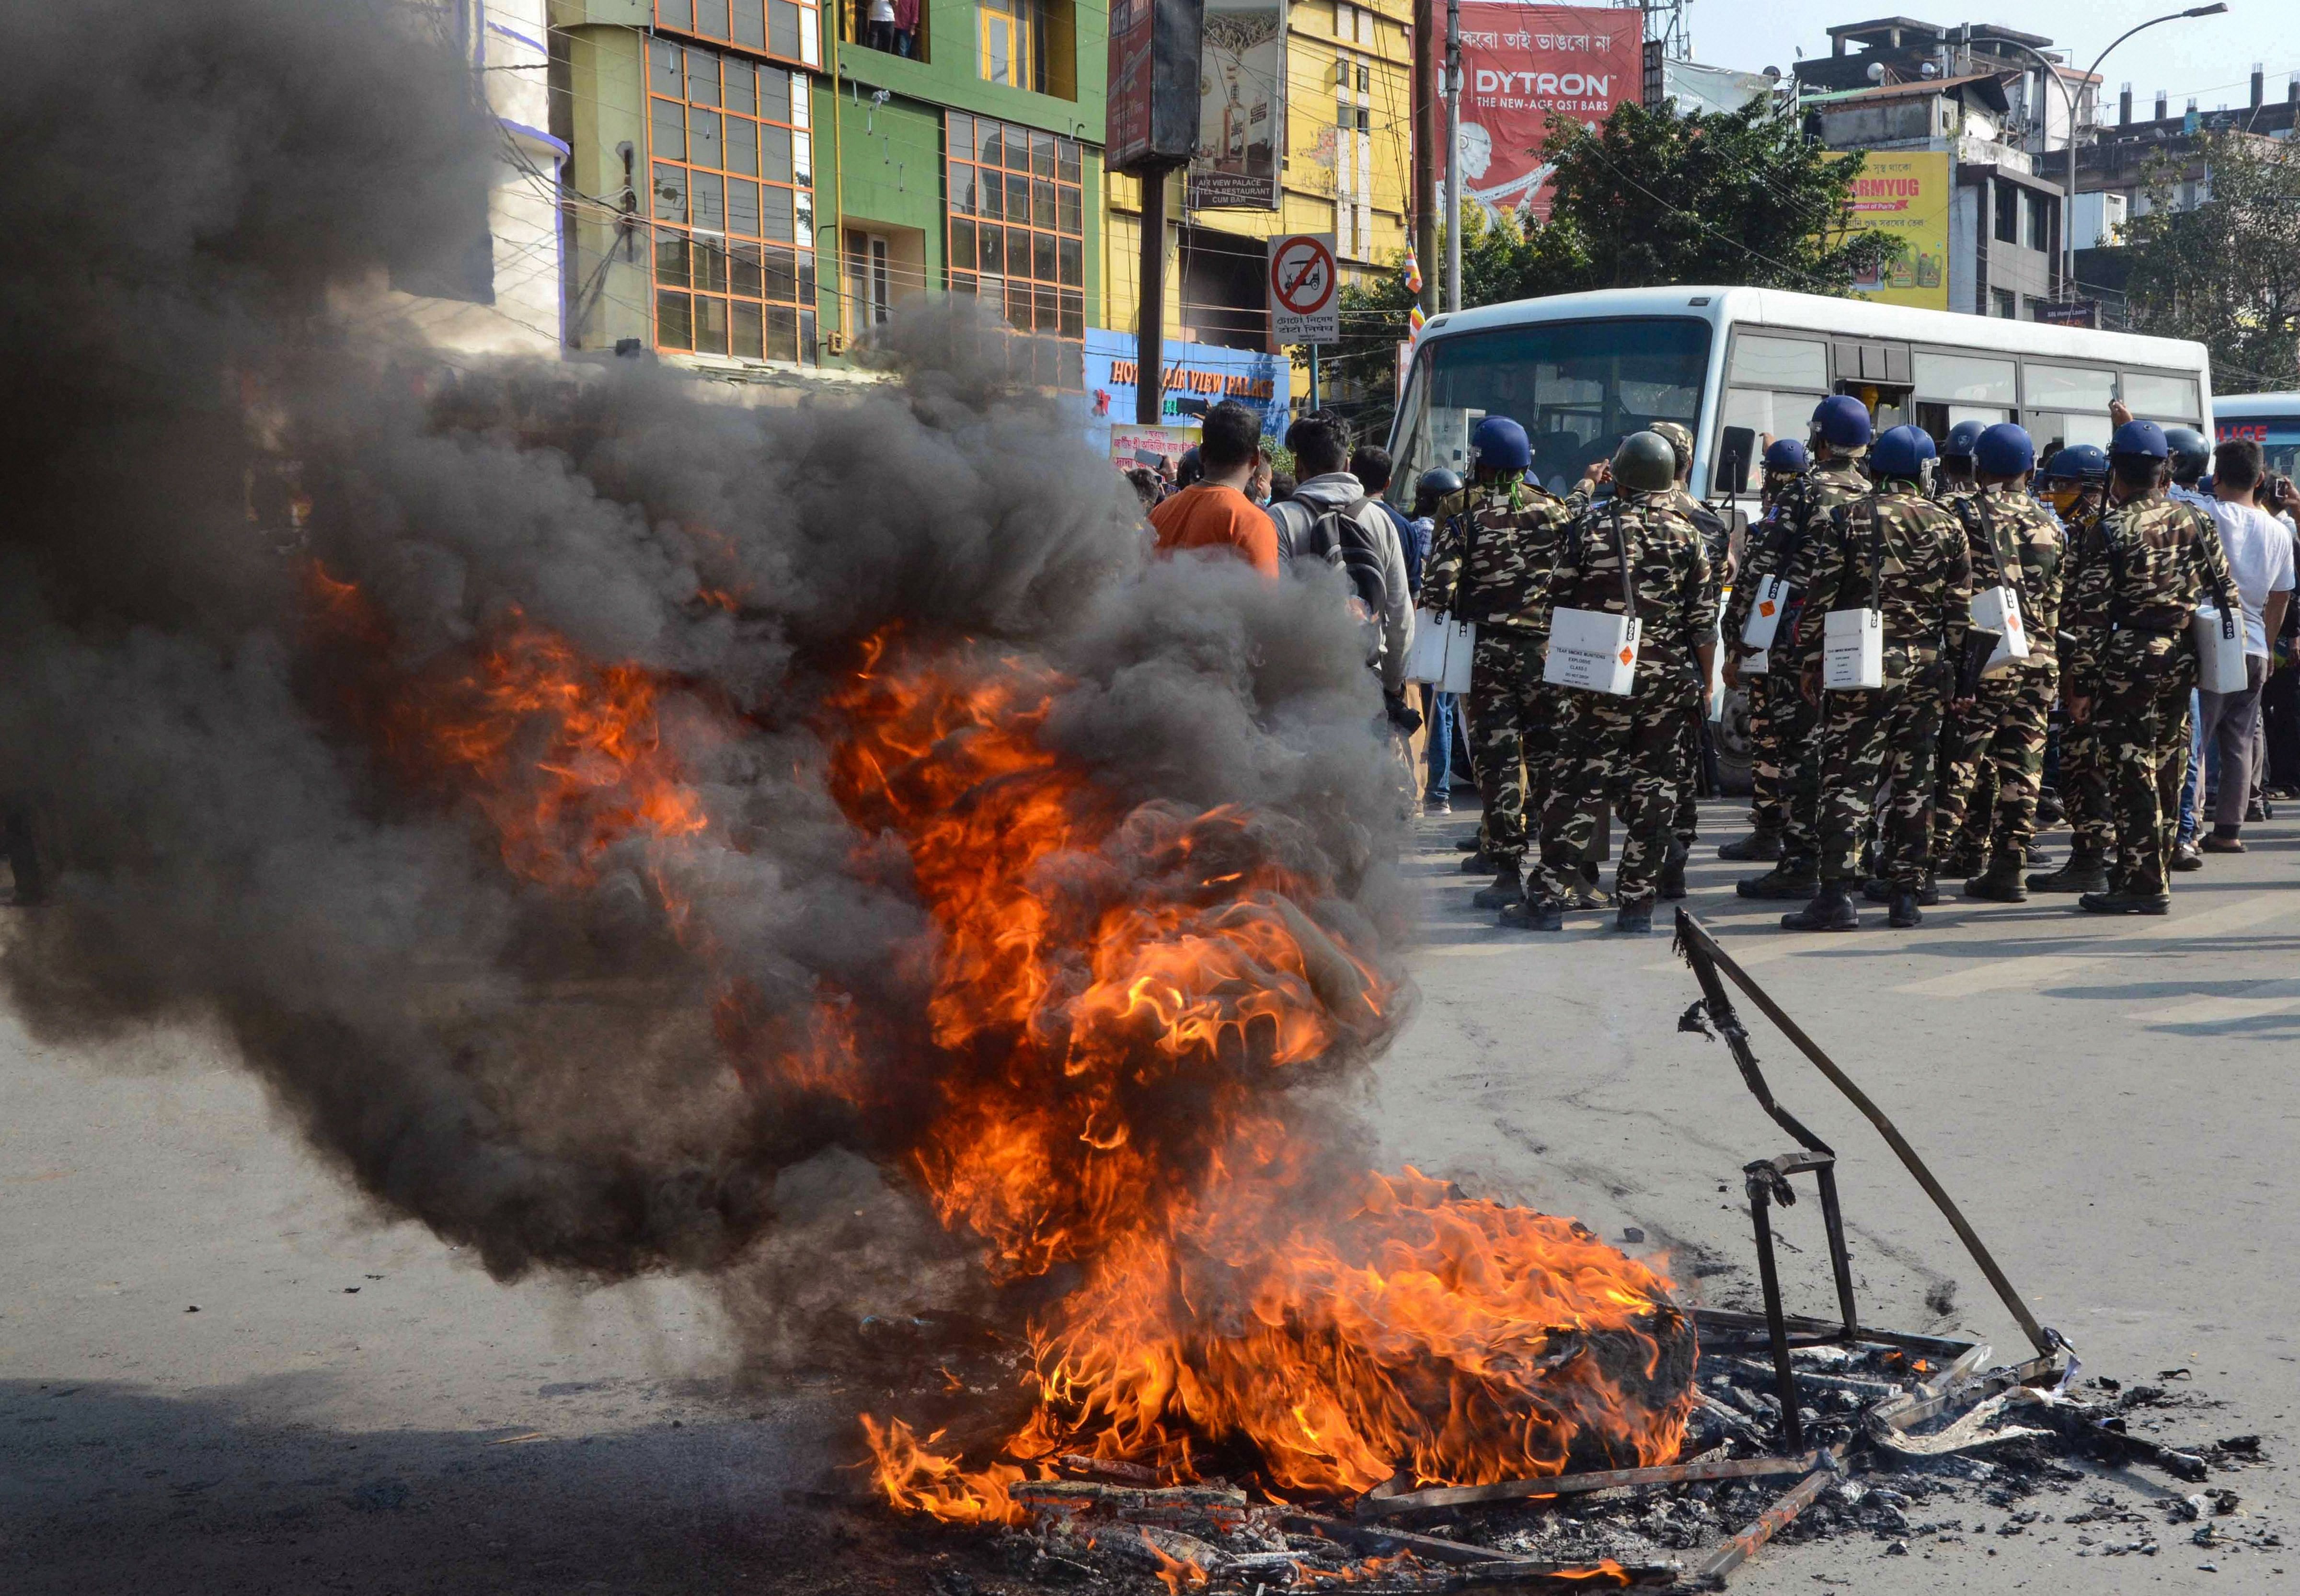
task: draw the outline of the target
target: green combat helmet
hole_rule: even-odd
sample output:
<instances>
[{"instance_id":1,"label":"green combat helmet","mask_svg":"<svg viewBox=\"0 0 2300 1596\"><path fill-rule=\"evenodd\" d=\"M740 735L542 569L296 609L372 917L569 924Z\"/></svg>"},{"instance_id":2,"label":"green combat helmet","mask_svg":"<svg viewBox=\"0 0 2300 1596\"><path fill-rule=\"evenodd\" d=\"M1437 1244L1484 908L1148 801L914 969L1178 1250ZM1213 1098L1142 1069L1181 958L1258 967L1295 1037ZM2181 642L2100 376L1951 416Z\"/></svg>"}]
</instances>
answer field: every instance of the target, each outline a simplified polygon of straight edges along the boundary
<instances>
[{"instance_id":1,"label":"green combat helmet","mask_svg":"<svg viewBox=\"0 0 2300 1596\"><path fill-rule=\"evenodd\" d=\"M1629 434L1619 447L1612 461L1612 474L1618 491L1625 493L1646 493L1668 490L1675 482L1675 455L1668 441L1657 432L1648 430Z\"/></svg>"}]
</instances>

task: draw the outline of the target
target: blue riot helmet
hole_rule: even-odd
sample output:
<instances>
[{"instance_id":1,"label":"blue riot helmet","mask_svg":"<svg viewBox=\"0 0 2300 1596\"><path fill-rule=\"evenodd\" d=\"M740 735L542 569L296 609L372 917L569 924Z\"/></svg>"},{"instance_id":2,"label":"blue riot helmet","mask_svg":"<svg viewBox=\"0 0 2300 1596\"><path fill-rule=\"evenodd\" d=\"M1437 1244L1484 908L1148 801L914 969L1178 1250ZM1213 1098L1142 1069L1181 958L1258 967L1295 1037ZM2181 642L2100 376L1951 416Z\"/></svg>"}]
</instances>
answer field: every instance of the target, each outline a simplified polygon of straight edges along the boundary
<instances>
[{"instance_id":1,"label":"blue riot helmet","mask_svg":"<svg viewBox=\"0 0 2300 1596\"><path fill-rule=\"evenodd\" d=\"M2128 455L2160 461L2169 459L2170 449L2163 429L2155 422L2145 420L2132 420L2116 428L2108 453L2112 457Z\"/></svg>"},{"instance_id":2,"label":"blue riot helmet","mask_svg":"<svg viewBox=\"0 0 2300 1596\"><path fill-rule=\"evenodd\" d=\"M1800 473L1808 469L1810 462L1809 452L1801 441L1792 438L1780 438L1770 445L1763 453L1763 470L1770 474L1787 474Z\"/></svg>"},{"instance_id":3,"label":"blue riot helmet","mask_svg":"<svg viewBox=\"0 0 2300 1596\"><path fill-rule=\"evenodd\" d=\"M1949 461L1968 461L1975 458L1978 441L1988 428L1988 423L1970 419L1955 424L1949 431L1946 444L1940 450L1941 458Z\"/></svg>"},{"instance_id":4,"label":"blue riot helmet","mask_svg":"<svg viewBox=\"0 0 2300 1596\"><path fill-rule=\"evenodd\" d=\"M1504 472L1527 470L1531 465L1532 453L1528 436L1521 424L1507 416L1488 415L1479 421L1470 439L1474 466Z\"/></svg>"},{"instance_id":5,"label":"blue riot helmet","mask_svg":"<svg viewBox=\"0 0 2300 1596\"><path fill-rule=\"evenodd\" d=\"M2096 446L2089 445L2077 445L2064 447L2049 457L2043 473L2044 479L2090 484L2105 481L2110 465L2106 453Z\"/></svg>"},{"instance_id":6,"label":"blue riot helmet","mask_svg":"<svg viewBox=\"0 0 2300 1596\"><path fill-rule=\"evenodd\" d=\"M1869 446L1874 435L1871 413L1860 400L1850 395L1838 395L1822 400L1812 413L1812 425L1822 442L1838 450Z\"/></svg>"},{"instance_id":7,"label":"blue riot helmet","mask_svg":"<svg viewBox=\"0 0 2300 1596\"><path fill-rule=\"evenodd\" d=\"M2016 424L2002 422L1988 427L1979 436L1973 450L1976 470L1983 476L2009 478L2023 477L2035 468L2035 444L2027 431Z\"/></svg>"},{"instance_id":8,"label":"blue riot helmet","mask_svg":"<svg viewBox=\"0 0 2300 1596\"><path fill-rule=\"evenodd\" d=\"M1915 479L1921 477L1925 462L1935 458L1938 453L1930 436L1914 426L1904 425L1894 427L1877 438L1871 458L1871 469L1877 477Z\"/></svg>"}]
</instances>

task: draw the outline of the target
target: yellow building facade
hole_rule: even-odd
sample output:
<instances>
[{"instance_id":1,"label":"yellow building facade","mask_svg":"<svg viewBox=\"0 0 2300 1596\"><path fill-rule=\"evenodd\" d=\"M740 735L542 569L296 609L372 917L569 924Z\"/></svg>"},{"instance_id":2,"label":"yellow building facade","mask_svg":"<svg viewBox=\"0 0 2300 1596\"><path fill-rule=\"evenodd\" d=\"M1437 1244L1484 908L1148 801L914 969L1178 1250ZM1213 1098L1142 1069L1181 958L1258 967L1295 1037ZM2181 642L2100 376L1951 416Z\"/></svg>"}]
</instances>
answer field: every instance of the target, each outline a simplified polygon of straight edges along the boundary
<instances>
[{"instance_id":1,"label":"yellow building facade","mask_svg":"<svg viewBox=\"0 0 2300 1596\"><path fill-rule=\"evenodd\" d=\"M1267 238L1285 232L1333 233L1345 283L1391 270L1408 245L1412 143L1412 8L1408 0L1294 0L1286 12L1286 94L1279 210L1187 210L1182 174L1168 178L1165 329L1167 337L1263 349L1269 338L1262 263ZM1138 331L1142 186L1137 179L1112 173L1105 192L1103 325L1120 331Z\"/></svg>"}]
</instances>

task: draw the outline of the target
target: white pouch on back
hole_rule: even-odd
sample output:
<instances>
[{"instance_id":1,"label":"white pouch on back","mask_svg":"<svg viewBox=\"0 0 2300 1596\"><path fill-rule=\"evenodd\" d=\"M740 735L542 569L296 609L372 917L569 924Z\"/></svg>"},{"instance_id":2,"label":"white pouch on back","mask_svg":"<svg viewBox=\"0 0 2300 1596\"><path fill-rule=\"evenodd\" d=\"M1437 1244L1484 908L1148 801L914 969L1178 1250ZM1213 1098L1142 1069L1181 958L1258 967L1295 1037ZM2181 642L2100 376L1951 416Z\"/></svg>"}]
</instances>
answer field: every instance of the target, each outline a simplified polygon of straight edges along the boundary
<instances>
[{"instance_id":1,"label":"white pouch on back","mask_svg":"<svg viewBox=\"0 0 2300 1596\"><path fill-rule=\"evenodd\" d=\"M1443 622L1446 631L1444 676L1438 685L1440 691L1451 694L1466 694L1471 690L1473 658L1476 645L1476 628L1474 623L1447 619Z\"/></svg>"},{"instance_id":2,"label":"white pouch on back","mask_svg":"<svg viewBox=\"0 0 2300 1596\"><path fill-rule=\"evenodd\" d=\"M2199 662L2198 691L2224 694L2244 690L2249 683L2245 652L2245 625L2242 614L2226 615L2217 606L2200 607L2192 619L2191 634Z\"/></svg>"},{"instance_id":3,"label":"white pouch on back","mask_svg":"<svg viewBox=\"0 0 2300 1596\"><path fill-rule=\"evenodd\" d=\"M1789 586L1785 578L1776 576L1767 576L1758 579L1740 640L1743 646L1762 652L1771 646L1790 597Z\"/></svg>"},{"instance_id":4,"label":"white pouch on back","mask_svg":"<svg viewBox=\"0 0 2300 1596\"><path fill-rule=\"evenodd\" d=\"M1624 696L1632 691L1638 653L1638 623L1629 616L1566 608L1554 610L1543 673L1546 683Z\"/></svg>"},{"instance_id":5,"label":"white pouch on back","mask_svg":"<svg viewBox=\"0 0 2300 1596\"><path fill-rule=\"evenodd\" d=\"M1426 684L1439 684L1445 680L1448 641L1451 627L1449 617L1418 607L1414 613L1414 633L1404 660L1404 677L1406 681Z\"/></svg>"},{"instance_id":6,"label":"white pouch on back","mask_svg":"<svg viewBox=\"0 0 2300 1596\"><path fill-rule=\"evenodd\" d=\"M1882 612L1873 609L1831 611L1825 617L1822 684L1825 689L1837 691L1881 688L1884 685L1882 653Z\"/></svg>"},{"instance_id":7,"label":"white pouch on back","mask_svg":"<svg viewBox=\"0 0 2300 1596\"><path fill-rule=\"evenodd\" d=\"M1970 602L1970 621L1976 629L1996 636L1999 640L1981 669L1983 677L1996 675L2008 664L2029 658L2029 649L2021 618L2017 593L2008 585L1998 585L1977 592Z\"/></svg>"}]
</instances>

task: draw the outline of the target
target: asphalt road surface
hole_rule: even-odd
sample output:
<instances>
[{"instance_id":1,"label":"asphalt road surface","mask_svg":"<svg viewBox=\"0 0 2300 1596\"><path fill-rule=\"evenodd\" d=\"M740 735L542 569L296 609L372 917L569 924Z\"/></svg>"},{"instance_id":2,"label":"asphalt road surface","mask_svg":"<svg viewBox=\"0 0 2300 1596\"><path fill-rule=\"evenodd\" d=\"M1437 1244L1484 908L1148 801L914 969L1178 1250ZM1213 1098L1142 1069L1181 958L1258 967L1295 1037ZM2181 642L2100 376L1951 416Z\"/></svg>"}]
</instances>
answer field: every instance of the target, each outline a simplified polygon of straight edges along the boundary
<instances>
[{"instance_id":1,"label":"asphalt road surface","mask_svg":"<svg viewBox=\"0 0 2300 1596\"><path fill-rule=\"evenodd\" d=\"M739 1390L707 1295L670 1280L587 1293L546 1281L504 1287L415 1226L381 1223L312 1160L210 1038L171 1033L92 1056L45 1051L0 1018L0 1591L772 1591L796 1565L840 1554L793 1529L783 1492L812 1484L846 1431L852 1397ZM2300 1023L2300 821L2251 827L2252 852L2179 878L2171 919L2095 919L2041 896L2022 907L1943 904L1922 930L1795 938L1771 929L1778 911L1729 896L1735 868L1697 859L1691 906L1792 1014L1901 1121L2046 1322L2068 1334L2092 1373L2144 1381L2180 1367L2218 1407L2195 1414L2193 1441L2256 1432L2276 1464L2235 1478L2247 1517L2294 1523L2294 1410L2300 1402L2300 1081L2288 1059ZM1428 822L1411 867L1427 891L1420 1010L1370 1094L1390 1156L1488 1193L1579 1216L1612 1240L1638 1229L1698 1301L1747 1302L1755 1290L1739 1167L1787 1144L1745 1093L1722 1046L1675 1029L1696 989L1665 938L1615 939L1595 916L1549 939L1499 930L1472 909L1449 842L1467 822ZM2283 1589L2283 1552L2204 1552L2166 1530L2157 1556L2101 1557L2054 1514L2010 1538L1985 1509L1961 1537L1922 1539L1901 1558L1863 1535L1773 1550L1733 1582L1737 1592ZM1866 1125L1779 1037L1752 1020L1778 1095L1838 1147L1864 1319L1911 1330L1975 1333L2012 1355L2021 1338L1949 1232ZM1831 1300L1813 1204L1782 1218L1790 1302L1825 1313ZM2162 1478L2138 1471L2100 1487L2138 1504L2165 1495ZM1722 805L1704 826L1731 834Z\"/></svg>"}]
</instances>

